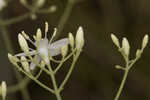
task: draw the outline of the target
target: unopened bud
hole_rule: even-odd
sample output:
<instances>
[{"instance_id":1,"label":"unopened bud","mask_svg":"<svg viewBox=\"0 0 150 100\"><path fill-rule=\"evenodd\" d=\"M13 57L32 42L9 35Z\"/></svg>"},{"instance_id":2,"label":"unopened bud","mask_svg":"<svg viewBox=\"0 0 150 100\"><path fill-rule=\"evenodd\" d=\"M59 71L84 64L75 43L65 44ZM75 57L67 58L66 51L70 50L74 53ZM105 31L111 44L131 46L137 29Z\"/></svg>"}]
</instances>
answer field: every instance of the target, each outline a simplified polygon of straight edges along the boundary
<instances>
[{"instance_id":1,"label":"unopened bud","mask_svg":"<svg viewBox=\"0 0 150 100\"><path fill-rule=\"evenodd\" d=\"M21 48L24 52L29 52L29 48L27 42L24 37L20 34L19 33L18 38L19 44Z\"/></svg>"},{"instance_id":2,"label":"unopened bud","mask_svg":"<svg viewBox=\"0 0 150 100\"><path fill-rule=\"evenodd\" d=\"M119 48L120 48L120 44L118 38L113 34L111 34L111 38L114 44Z\"/></svg>"},{"instance_id":3,"label":"unopened bud","mask_svg":"<svg viewBox=\"0 0 150 100\"><path fill-rule=\"evenodd\" d=\"M8 58L11 63L15 65L16 65L19 60L17 57L13 56L9 53L8 54Z\"/></svg>"},{"instance_id":4,"label":"unopened bud","mask_svg":"<svg viewBox=\"0 0 150 100\"><path fill-rule=\"evenodd\" d=\"M84 45L84 35L83 28L81 27L79 27L77 31L76 38L76 46L77 50L81 50Z\"/></svg>"},{"instance_id":5,"label":"unopened bud","mask_svg":"<svg viewBox=\"0 0 150 100\"><path fill-rule=\"evenodd\" d=\"M26 72L30 72L29 65L29 63L28 63L26 58L23 56L21 58L21 63L23 67Z\"/></svg>"},{"instance_id":6,"label":"unopened bud","mask_svg":"<svg viewBox=\"0 0 150 100\"><path fill-rule=\"evenodd\" d=\"M147 45L149 39L148 35L145 35L142 42L142 48L144 49Z\"/></svg>"},{"instance_id":7,"label":"unopened bud","mask_svg":"<svg viewBox=\"0 0 150 100\"><path fill-rule=\"evenodd\" d=\"M130 52L130 46L128 40L125 38L123 38L122 43L122 48L126 56L128 56Z\"/></svg>"},{"instance_id":8,"label":"unopened bud","mask_svg":"<svg viewBox=\"0 0 150 100\"><path fill-rule=\"evenodd\" d=\"M36 34L36 41L37 41L41 40L42 36L42 33L40 28L38 28Z\"/></svg>"},{"instance_id":9,"label":"unopened bud","mask_svg":"<svg viewBox=\"0 0 150 100\"><path fill-rule=\"evenodd\" d=\"M1 93L3 100L5 100L7 92L7 86L5 81L2 81L1 86Z\"/></svg>"},{"instance_id":10,"label":"unopened bud","mask_svg":"<svg viewBox=\"0 0 150 100\"><path fill-rule=\"evenodd\" d=\"M23 31L22 30L22 35L26 38L24 39L29 39L29 36Z\"/></svg>"},{"instance_id":11,"label":"unopened bud","mask_svg":"<svg viewBox=\"0 0 150 100\"><path fill-rule=\"evenodd\" d=\"M120 69L125 70L125 68L121 67L123 66L117 65L115 67L116 69Z\"/></svg>"},{"instance_id":12,"label":"unopened bud","mask_svg":"<svg viewBox=\"0 0 150 100\"><path fill-rule=\"evenodd\" d=\"M61 53L64 58L67 54L68 50L68 45L64 45L63 47L62 45L61 52Z\"/></svg>"},{"instance_id":13,"label":"unopened bud","mask_svg":"<svg viewBox=\"0 0 150 100\"><path fill-rule=\"evenodd\" d=\"M69 42L72 48L74 48L74 38L72 34L73 33L69 33Z\"/></svg>"}]
</instances>

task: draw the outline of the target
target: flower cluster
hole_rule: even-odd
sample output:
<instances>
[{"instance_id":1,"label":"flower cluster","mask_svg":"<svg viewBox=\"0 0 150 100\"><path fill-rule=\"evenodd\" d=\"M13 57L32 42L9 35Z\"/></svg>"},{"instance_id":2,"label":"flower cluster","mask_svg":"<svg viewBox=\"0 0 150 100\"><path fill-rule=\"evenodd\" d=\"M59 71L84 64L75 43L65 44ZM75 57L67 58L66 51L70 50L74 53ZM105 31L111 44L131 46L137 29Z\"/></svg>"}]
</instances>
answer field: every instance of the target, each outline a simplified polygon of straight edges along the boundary
<instances>
[{"instance_id":1,"label":"flower cluster","mask_svg":"<svg viewBox=\"0 0 150 100\"><path fill-rule=\"evenodd\" d=\"M42 87L52 93L56 95L57 98L60 98L57 100L61 100L60 92L62 91L72 72L74 68L76 62L81 52L84 45L84 33L82 27L79 27L77 31L77 33L75 39L71 32L69 34L67 38L64 38L55 42L53 42L53 38L54 38L57 32L57 29L55 28L51 39L50 40L47 38L48 28L48 24L46 21L45 26L45 36L46 37L42 38L42 33L40 28L38 28L35 36L33 36L34 40L34 42L23 30L18 36L18 38L19 44L23 52L15 55L14 56L8 53L8 57L10 61L17 69L23 73L28 77L34 81ZM57 83L55 78L55 74L57 73L64 63L64 62L68 60L70 58L72 58L72 62L70 66L69 70L60 85L61 86L57 86ZM41 74L43 71L49 75L51 77L53 85L53 89L49 87L48 87L40 81L39 82L38 78ZM55 69L52 69L51 61L52 62L57 63ZM61 53L61 60L57 60L53 57L59 55L60 55ZM29 47L29 45L27 41L31 42L29 43L35 46L35 49ZM70 45L71 51L69 54L68 46ZM38 70L35 70L35 68L40 68L40 71L37 73ZM32 72L33 69L36 73L36 77L35 74L35 73L33 73Z\"/></svg>"},{"instance_id":2,"label":"flower cluster","mask_svg":"<svg viewBox=\"0 0 150 100\"><path fill-rule=\"evenodd\" d=\"M46 37L42 38L42 33L40 28L37 29L36 36L33 36L33 37L35 41L32 41L27 34L23 31L20 34L19 32L18 38L19 44L23 52L21 53L19 53L14 56L13 55L13 60L11 54L8 54L8 58L9 57L11 62L15 63L19 61L18 57L21 57L22 65L27 67L25 69L29 71L29 69L32 70L34 69L36 65L37 65L42 61L44 61L45 64L48 64L50 60L53 56L58 56L56 55L62 54L62 56L66 56L67 55L68 45L69 43L73 49L74 47L74 38L72 34L73 33L69 33L69 34L68 38L65 38L52 43L54 37L55 37L57 30L56 28L55 28L51 39L49 41L47 37L48 29L48 24L46 21L45 26L45 36ZM79 28L76 35L76 47L75 47L78 51L81 50L84 44L83 31L82 27L79 27ZM26 40L27 40L32 44L34 45L36 49L35 50L29 47L29 46ZM29 66L28 61L26 57L32 58L29 60L33 60L30 64Z\"/></svg>"}]
</instances>

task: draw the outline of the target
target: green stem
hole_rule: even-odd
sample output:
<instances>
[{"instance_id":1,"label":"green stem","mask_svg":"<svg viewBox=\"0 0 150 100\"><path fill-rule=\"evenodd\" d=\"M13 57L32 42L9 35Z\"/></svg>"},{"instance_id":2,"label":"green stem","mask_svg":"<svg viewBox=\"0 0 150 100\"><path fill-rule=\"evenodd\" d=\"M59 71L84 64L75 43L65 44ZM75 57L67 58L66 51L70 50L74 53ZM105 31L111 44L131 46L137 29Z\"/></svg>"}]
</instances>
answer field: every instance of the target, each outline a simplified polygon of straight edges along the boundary
<instances>
[{"instance_id":1,"label":"green stem","mask_svg":"<svg viewBox=\"0 0 150 100\"><path fill-rule=\"evenodd\" d=\"M76 62L80 54L80 51L77 51L76 55L74 56L72 64L66 76L61 84L59 88L59 91L63 90L63 89L69 78L74 68Z\"/></svg>"},{"instance_id":2,"label":"green stem","mask_svg":"<svg viewBox=\"0 0 150 100\"><path fill-rule=\"evenodd\" d=\"M120 87L116 95L114 100L118 100L120 96L124 86L125 82L126 81L129 70L126 68L123 78L122 82L121 83Z\"/></svg>"},{"instance_id":3,"label":"green stem","mask_svg":"<svg viewBox=\"0 0 150 100\"><path fill-rule=\"evenodd\" d=\"M15 65L18 69L20 71L26 75L27 76L34 81L40 86L47 90L48 91L52 93L54 93L54 91L53 90L42 83L30 74L24 71L20 66L16 65Z\"/></svg>"},{"instance_id":4,"label":"green stem","mask_svg":"<svg viewBox=\"0 0 150 100\"><path fill-rule=\"evenodd\" d=\"M52 82L54 89L57 100L62 100L60 93L58 90L57 84L56 81L53 70L52 69L50 63L48 64L49 68L50 72L51 72L51 76Z\"/></svg>"}]
</instances>

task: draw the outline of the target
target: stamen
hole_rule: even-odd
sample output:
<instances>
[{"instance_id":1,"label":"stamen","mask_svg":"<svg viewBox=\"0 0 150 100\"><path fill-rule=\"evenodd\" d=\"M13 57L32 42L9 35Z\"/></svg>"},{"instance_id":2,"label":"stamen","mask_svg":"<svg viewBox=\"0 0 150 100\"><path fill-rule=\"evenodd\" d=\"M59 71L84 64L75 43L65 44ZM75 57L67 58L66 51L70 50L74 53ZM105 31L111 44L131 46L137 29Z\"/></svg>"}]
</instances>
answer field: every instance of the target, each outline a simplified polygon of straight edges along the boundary
<instances>
[{"instance_id":1,"label":"stamen","mask_svg":"<svg viewBox=\"0 0 150 100\"><path fill-rule=\"evenodd\" d=\"M52 36L49 42L50 45L53 39L56 35L57 31L57 28L54 28L54 31Z\"/></svg>"},{"instance_id":2,"label":"stamen","mask_svg":"<svg viewBox=\"0 0 150 100\"><path fill-rule=\"evenodd\" d=\"M48 28L48 22L45 22L45 38L47 38Z\"/></svg>"},{"instance_id":3,"label":"stamen","mask_svg":"<svg viewBox=\"0 0 150 100\"><path fill-rule=\"evenodd\" d=\"M27 39L29 42L35 46L36 46L34 42L30 39Z\"/></svg>"}]
</instances>

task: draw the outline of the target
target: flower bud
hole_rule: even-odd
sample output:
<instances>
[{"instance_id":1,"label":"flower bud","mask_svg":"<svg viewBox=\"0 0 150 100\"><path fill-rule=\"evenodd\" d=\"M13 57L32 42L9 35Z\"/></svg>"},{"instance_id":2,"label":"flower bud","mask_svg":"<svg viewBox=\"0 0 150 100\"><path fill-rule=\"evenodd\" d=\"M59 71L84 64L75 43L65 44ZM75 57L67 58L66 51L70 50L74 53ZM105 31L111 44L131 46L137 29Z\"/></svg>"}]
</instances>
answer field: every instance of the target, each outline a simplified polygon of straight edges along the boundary
<instances>
[{"instance_id":1,"label":"flower bud","mask_svg":"<svg viewBox=\"0 0 150 100\"><path fill-rule=\"evenodd\" d=\"M23 56L21 58L21 63L23 67L26 72L30 72L29 65L29 63L28 63L26 58Z\"/></svg>"},{"instance_id":2,"label":"flower bud","mask_svg":"<svg viewBox=\"0 0 150 100\"><path fill-rule=\"evenodd\" d=\"M17 57L13 56L9 53L8 54L8 58L11 63L15 65L16 65L19 60Z\"/></svg>"},{"instance_id":3,"label":"flower bud","mask_svg":"<svg viewBox=\"0 0 150 100\"><path fill-rule=\"evenodd\" d=\"M142 42L142 49L144 49L147 45L149 39L148 35L145 35Z\"/></svg>"},{"instance_id":4,"label":"flower bud","mask_svg":"<svg viewBox=\"0 0 150 100\"><path fill-rule=\"evenodd\" d=\"M20 34L19 33L18 38L19 44L21 48L24 52L29 52L29 48L27 42L24 37Z\"/></svg>"},{"instance_id":5,"label":"flower bud","mask_svg":"<svg viewBox=\"0 0 150 100\"><path fill-rule=\"evenodd\" d=\"M61 53L64 58L67 54L68 50L68 46L66 45L65 45L61 47Z\"/></svg>"},{"instance_id":6,"label":"flower bud","mask_svg":"<svg viewBox=\"0 0 150 100\"><path fill-rule=\"evenodd\" d=\"M122 48L126 56L128 56L130 52L130 46L128 40L125 38L123 38L122 43Z\"/></svg>"},{"instance_id":7,"label":"flower bud","mask_svg":"<svg viewBox=\"0 0 150 100\"><path fill-rule=\"evenodd\" d=\"M120 44L118 38L113 34L111 34L111 38L114 44L119 48L120 48Z\"/></svg>"},{"instance_id":8,"label":"flower bud","mask_svg":"<svg viewBox=\"0 0 150 100\"><path fill-rule=\"evenodd\" d=\"M83 28L81 27L79 27L77 31L76 38L76 46L77 50L81 50L84 45L84 35Z\"/></svg>"},{"instance_id":9,"label":"flower bud","mask_svg":"<svg viewBox=\"0 0 150 100\"><path fill-rule=\"evenodd\" d=\"M29 36L23 31L22 30L22 35L26 38L24 39L29 39Z\"/></svg>"},{"instance_id":10,"label":"flower bud","mask_svg":"<svg viewBox=\"0 0 150 100\"><path fill-rule=\"evenodd\" d=\"M72 48L74 48L74 38L72 34L73 33L69 33L69 42Z\"/></svg>"},{"instance_id":11,"label":"flower bud","mask_svg":"<svg viewBox=\"0 0 150 100\"><path fill-rule=\"evenodd\" d=\"M7 86L5 81L2 81L1 86L1 94L3 99L5 100L7 92Z\"/></svg>"},{"instance_id":12,"label":"flower bud","mask_svg":"<svg viewBox=\"0 0 150 100\"><path fill-rule=\"evenodd\" d=\"M36 41L37 41L41 40L42 36L42 33L40 28L38 28L36 34Z\"/></svg>"}]
</instances>

